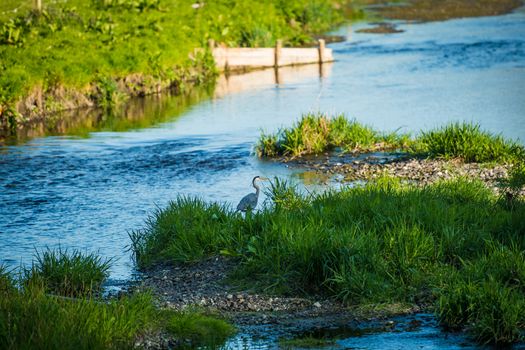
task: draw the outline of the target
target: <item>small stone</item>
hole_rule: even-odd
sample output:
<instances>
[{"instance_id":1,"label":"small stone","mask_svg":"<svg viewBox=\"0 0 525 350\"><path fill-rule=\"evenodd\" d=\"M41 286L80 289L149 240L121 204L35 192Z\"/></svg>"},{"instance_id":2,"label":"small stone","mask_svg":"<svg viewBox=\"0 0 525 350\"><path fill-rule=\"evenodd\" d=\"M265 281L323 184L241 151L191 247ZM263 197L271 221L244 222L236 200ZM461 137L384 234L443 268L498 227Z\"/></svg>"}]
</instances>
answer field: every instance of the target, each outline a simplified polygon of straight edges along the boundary
<instances>
[{"instance_id":1,"label":"small stone","mask_svg":"<svg viewBox=\"0 0 525 350\"><path fill-rule=\"evenodd\" d=\"M227 297L227 299L231 300L232 298L233 300L233 295L232 294L228 294Z\"/></svg>"},{"instance_id":2,"label":"small stone","mask_svg":"<svg viewBox=\"0 0 525 350\"><path fill-rule=\"evenodd\" d=\"M315 302L313 305L314 307L319 308L321 307L321 304L319 302Z\"/></svg>"}]
</instances>

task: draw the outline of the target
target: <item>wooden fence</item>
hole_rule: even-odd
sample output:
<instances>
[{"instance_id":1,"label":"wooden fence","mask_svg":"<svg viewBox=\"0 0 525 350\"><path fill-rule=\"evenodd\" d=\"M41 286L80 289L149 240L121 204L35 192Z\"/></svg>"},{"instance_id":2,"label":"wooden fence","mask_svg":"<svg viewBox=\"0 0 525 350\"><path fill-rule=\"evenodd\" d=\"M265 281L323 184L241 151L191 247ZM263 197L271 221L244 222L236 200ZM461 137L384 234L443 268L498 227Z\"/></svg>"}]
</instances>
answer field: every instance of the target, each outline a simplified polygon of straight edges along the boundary
<instances>
[{"instance_id":1,"label":"wooden fence","mask_svg":"<svg viewBox=\"0 0 525 350\"><path fill-rule=\"evenodd\" d=\"M325 47L325 40L319 40L319 48L282 48L282 40L278 40L275 48L227 48L215 47L214 41L210 40L209 44L219 71L239 71L273 67L291 66L316 63L320 64L334 61L332 50Z\"/></svg>"}]
</instances>

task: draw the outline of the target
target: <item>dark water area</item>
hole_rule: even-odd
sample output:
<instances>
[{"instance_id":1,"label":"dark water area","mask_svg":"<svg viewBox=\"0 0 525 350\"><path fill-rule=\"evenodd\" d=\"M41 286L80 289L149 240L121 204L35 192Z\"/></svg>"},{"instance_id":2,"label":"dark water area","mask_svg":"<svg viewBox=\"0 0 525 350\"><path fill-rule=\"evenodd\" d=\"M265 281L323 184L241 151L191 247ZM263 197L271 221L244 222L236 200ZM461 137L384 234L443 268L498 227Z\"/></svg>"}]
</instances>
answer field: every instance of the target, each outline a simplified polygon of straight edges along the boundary
<instances>
[{"instance_id":1,"label":"dark water area","mask_svg":"<svg viewBox=\"0 0 525 350\"><path fill-rule=\"evenodd\" d=\"M355 33L363 24L343 28L336 33L348 36L347 42L332 44L337 62L320 67L316 65L255 72L241 76L221 77L214 88L190 97L165 96L136 101L113 114L77 112L77 116L56 117L55 122L0 147L0 262L12 267L30 264L35 249L60 246L64 248L100 253L103 257L115 259L111 272L111 284L117 286L131 277L134 270L129 247L128 232L140 228L149 214L179 195L194 196L235 205L242 196L251 191L250 182L254 175L289 177L307 186L323 188L315 179L276 163L256 160L252 150L262 129L269 132L291 124L307 111L339 112L384 131L398 130L415 133L453 121L474 121L489 131L525 141L525 14L523 10L510 15L487 18L464 19L424 24L399 24L404 33L385 35Z\"/></svg>"}]
</instances>

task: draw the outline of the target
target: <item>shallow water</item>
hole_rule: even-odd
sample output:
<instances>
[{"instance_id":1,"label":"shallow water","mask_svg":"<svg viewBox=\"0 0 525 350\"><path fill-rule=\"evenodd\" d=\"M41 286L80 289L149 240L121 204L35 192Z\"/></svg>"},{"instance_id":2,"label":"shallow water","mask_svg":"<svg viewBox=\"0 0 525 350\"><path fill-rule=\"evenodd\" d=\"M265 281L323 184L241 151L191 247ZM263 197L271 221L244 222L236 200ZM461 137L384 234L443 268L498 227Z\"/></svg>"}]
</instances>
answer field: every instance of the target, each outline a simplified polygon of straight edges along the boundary
<instances>
[{"instance_id":1,"label":"shallow water","mask_svg":"<svg viewBox=\"0 0 525 350\"><path fill-rule=\"evenodd\" d=\"M221 79L213 93L204 93L195 98L171 97L142 100L138 113L129 108L119 117L98 116L93 122L53 129L52 136L32 138L22 143L0 147L0 261L14 267L30 262L35 249L58 246L98 252L104 257L116 259L112 269L112 284L117 285L133 274L127 232L140 227L149 213L179 195L191 195L233 204L249 191L251 178L257 174L268 176L291 176L297 172L278 164L256 160L251 151L261 130L272 131L291 124L307 111L343 112L379 129L418 132L450 121L463 120L479 122L484 128L507 137L525 139L525 13L521 11L512 15L422 24L400 24L405 33L389 35L358 34L353 31L365 24L344 28L338 32L348 36L349 41L332 45L337 62L319 67L315 65L258 72ZM297 175L297 181L311 177Z\"/></svg>"},{"instance_id":2,"label":"shallow water","mask_svg":"<svg viewBox=\"0 0 525 350\"><path fill-rule=\"evenodd\" d=\"M430 314L415 314L413 315L395 317L386 321L378 321L361 324L352 324L344 328L320 329L307 333L290 334L289 332L282 333L275 326L267 325L259 326L244 333L242 332L226 342L222 349L227 350L233 350L256 349L261 350L280 349L295 349L296 347L283 346L279 341L306 337L328 341L325 346L308 347L308 349L340 350L345 349L376 350L376 349L391 350L417 349L428 350L438 349L457 350L484 350L493 349L493 347L477 345L463 333L447 333L440 330L436 318ZM525 349L525 345L517 344L507 349L518 350Z\"/></svg>"}]
</instances>

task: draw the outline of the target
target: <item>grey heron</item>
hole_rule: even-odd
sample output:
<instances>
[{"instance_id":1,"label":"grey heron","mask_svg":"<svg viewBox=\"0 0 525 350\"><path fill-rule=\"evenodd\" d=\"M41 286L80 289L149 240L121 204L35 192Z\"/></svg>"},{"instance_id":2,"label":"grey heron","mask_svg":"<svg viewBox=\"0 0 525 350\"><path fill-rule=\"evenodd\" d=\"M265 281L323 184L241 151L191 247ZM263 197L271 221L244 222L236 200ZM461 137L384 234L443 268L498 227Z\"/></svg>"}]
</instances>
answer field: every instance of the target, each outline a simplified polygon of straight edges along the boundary
<instances>
[{"instance_id":1,"label":"grey heron","mask_svg":"<svg viewBox=\"0 0 525 350\"><path fill-rule=\"evenodd\" d=\"M262 181L269 180L268 178L257 176L255 176L252 181L252 186L256 189L256 193L251 193L247 195L242 198L237 206L237 210L244 212L254 209L256 207L258 200L260 189L256 182L258 180Z\"/></svg>"}]
</instances>

